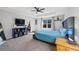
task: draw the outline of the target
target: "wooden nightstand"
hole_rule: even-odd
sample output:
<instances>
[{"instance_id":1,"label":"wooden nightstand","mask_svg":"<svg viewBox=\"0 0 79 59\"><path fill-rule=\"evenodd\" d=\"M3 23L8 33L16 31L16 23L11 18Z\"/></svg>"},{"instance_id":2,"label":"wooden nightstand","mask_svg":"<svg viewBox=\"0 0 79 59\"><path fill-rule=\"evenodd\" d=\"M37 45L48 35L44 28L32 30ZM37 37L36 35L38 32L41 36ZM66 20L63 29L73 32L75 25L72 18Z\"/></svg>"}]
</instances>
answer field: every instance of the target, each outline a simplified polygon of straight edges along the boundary
<instances>
[{"instance_id":1,"label":"wooden nightstand","mask_svg":"<svg viewBox=\"0 0 79 59\"><path fill-rule=\"evenodd\" d=\"M57 48L57 51L79 51L79 46L75 45L69 44L67 39L63 38L57 38L55 43Z\"/></svg>"}]
</instances>

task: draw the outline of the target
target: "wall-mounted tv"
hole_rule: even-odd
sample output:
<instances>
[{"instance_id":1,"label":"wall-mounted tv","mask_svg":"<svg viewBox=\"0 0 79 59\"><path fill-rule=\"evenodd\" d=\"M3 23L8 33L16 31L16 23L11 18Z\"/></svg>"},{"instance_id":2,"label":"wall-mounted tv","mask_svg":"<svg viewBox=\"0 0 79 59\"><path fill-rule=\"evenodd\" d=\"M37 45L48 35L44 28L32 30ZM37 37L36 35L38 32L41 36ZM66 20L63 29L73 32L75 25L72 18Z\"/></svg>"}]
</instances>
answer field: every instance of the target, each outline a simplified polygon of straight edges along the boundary
<instances>
[{"instance_id":1,"label":"wall-mounted tv","mask_svg":"<svg viewBox=\"0 0 79 59\"><path fill-rule=\"evenodd\" d=\"M15 24L18 26L24 26L25 24L25 19L20 19L16 18L15 20Z\"/></svg>"}]
</instances>

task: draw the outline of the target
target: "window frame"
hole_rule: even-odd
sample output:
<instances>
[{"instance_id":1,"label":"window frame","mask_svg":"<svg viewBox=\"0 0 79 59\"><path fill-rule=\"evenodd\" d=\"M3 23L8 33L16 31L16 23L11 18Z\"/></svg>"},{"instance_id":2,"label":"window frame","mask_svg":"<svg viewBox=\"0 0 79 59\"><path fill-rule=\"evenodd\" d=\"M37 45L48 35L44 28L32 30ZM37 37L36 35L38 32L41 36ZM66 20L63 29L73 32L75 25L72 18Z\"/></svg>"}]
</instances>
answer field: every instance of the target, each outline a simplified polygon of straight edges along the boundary
<instances>
[{"instance_id":1,"label":"window frame","mask_svg":"<svg viewBox=\"0 0 79 59\"><path fill-rule=\"evenodd\" d=\"M44 19L42 21L42 28L48 28L52 28L52 19ZM44 25L45 23L46 27L44 27ZM46 21L46 23L43 22ZM48 21L50 20L50 22ZM49 26L50 23L50 27Z\"/></svg>"}]
</instances>

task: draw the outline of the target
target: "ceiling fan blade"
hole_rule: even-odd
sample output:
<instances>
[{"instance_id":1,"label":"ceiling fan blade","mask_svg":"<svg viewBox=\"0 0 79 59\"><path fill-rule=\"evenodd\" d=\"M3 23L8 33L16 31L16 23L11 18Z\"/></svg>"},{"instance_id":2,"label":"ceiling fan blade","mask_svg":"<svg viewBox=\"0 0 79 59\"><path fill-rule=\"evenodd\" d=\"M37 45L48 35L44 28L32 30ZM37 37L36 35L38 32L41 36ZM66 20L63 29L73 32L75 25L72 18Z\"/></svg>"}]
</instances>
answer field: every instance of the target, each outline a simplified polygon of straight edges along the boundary
<instances>
[{"instance_id":1,"label":"ceiling fan blade","mask_svg":"<svg viewBox=\"0 0 79 59\"><path fill-rule=\"evenodd\" d=\"M43 10L45 10L45 8L35 7L33 8L36 9L31 11L35 11L37 15L38 13L39 12L43 13L42 9Z\"/></svg>"},{"instance_id":2,"label":"ceiling fan blade","mask_svg":"<svg viewBox=\"0 0 79 59\"><path fill-rule=\"evenodd\" d=\"M39 8L37 7L33 7L37 10L39 10Z\"/></svg>"},{"instance_id":3,"label":"ceiling fan blade","mask_svg":"<svg viewBox=\"0 0 79 59\"><path fill-rule=\"evenodd\" d=\"M31 11L35 11L37 10L33 10Z\"/></svg>"},{"instance_id":4,"label":"ceiling fan blade","mask_svg":"<svg viewBox=\"0 0 79 59\"><path fill-rule=\"evenodd\" d=\"M42 13L43 13L43 11L39 11Z\"/></svg>"},{"instance_id":5,"label":"ceiling fan blade","mask_svg":"<svg viewBox=\"0 0 79 59\"><path fill-rule=\"evenodd\" d=\"M36 9L37 9L37 7L33 7Z\"/></svg>"},{"instance_id":6,"label":"ceiling fan blade","mask_svg":"<svg viewBox=\"0 0 79 59\"><path fill-rule=\"evenodd\" d=\"M39 9L41 10L45 10L45 8L41 8L43 9Z\"/></svg>"}]
</instances>

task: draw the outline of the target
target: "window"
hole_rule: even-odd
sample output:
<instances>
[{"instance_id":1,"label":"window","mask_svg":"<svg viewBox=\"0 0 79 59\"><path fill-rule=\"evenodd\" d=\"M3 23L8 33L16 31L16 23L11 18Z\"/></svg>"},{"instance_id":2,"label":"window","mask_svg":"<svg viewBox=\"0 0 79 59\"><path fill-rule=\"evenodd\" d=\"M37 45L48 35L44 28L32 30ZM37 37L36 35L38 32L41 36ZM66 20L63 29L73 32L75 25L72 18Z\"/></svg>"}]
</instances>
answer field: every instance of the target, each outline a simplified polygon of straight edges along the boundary
<instances>
[{"instance_id":1,"label":"window","mask_svg":"<svg viewBox=\"0 0 79 59\"><path fill-rule=\"evenodd\" d=\"M52 20L50 19L48 20L43 20L43 28L51 28L51 26Z\"/></svg>"}]
</instances>

